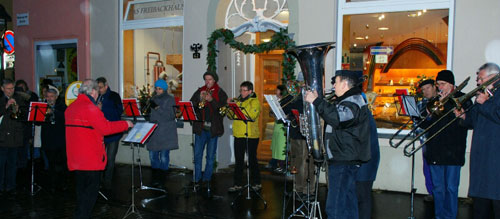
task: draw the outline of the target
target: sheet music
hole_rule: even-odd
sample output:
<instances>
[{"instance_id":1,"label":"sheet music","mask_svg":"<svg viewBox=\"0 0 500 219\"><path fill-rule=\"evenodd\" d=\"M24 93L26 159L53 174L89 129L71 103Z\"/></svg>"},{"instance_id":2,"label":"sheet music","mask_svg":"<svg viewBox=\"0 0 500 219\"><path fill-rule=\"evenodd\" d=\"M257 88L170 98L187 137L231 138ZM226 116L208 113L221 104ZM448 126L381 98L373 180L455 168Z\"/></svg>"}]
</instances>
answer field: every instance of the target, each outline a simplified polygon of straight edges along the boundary
<instances>
[{"instance_id":1,"label":"sheet music","mask_svg":"<svg viewBox=\"0 0 500 219\"><path fill-rule=\"evenodd\" d=\"M420 117L420 113L414 96L403 95L402 97L403 97L402 99L404 103L403 105L405 109L407 115L414 117Z\"/></svg>"},{"instance_id":2,"label":"sheet music","mask_svg":"<svg viewBox=\"0 0 500 219\"><path fill-rule=\"evenodd\" d=\"M134 125L134 126L129 132L128 134L123 141L124 142L138 143L143 144L149 137L157 126L158 125L154 123L144 122L139 122Z\"/></svg>"},{"instance_id":3,"label":"sheet music","mask_svg":"<svg viewBox=\"0 0 500 219\"><path fill-rule=\"evenodd\" d=\"M275 95L264 95L272 110L278 120L283 120L281 121L286 122L286 115L280 105L278 97Z\"/></svg>"}]
</instances>

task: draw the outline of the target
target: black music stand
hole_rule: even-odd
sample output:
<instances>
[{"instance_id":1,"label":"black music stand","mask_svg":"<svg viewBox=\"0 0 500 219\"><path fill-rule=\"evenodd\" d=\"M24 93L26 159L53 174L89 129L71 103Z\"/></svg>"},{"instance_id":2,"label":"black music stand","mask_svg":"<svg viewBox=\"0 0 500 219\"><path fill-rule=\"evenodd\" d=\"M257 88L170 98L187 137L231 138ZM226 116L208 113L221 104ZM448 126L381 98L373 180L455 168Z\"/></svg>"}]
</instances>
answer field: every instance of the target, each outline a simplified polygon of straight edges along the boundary
<instances>
[{"instance_id":1,"label":"black music stand","mask_svg":"<svg viewBox=\"0 0 500 219\"><path fill-rule=\"evenodd\" d=\"M137 124L137 117L142 115L141 114L137 100L138 99L132 98L128 98L130 99L123 99L124 111L127 117L132 117L135 124L136 122ZM145 146L140 146L144 144L139 144L141 145L136 145L137 151L139 158L138 157L139 163L140 187L138 188L137 188L136 192L143 190L150 190L159 191L165 193L166 193L166 190L149 186L144 185L143 180L142 168L142 164L140 156L140 148ZM134 151L131 152L134 153ZM135 162L135 160L132 161Z\"/></svg>"},{"instance_id":2,"label":"black music stand","mask_svg":"<svg viewBox=\"0 0 500 219\"><path fill-rule=\"evenodd\" d=\"M267 207L267 203L259 193L259 192L252 187L251 187L250 183L249 168L249 160L248 155L249 157L248 144L248 122L254 122L254 120L247 115L249 115L245 108L241 107L240 107L235 103L230 102L227 107L229 108L230 112L231 120L240 120L244 122L246 126L246 134L245 132L246 140L246 154L247 158L246 160L247 184L240 190L238 194L233 200L231 203L231 206L234 206L235 201L243 194L242 192L246 189L247 193L246 200L251 200L250 191L252 191L263 201L265 210Z\"/></svg>"},{"instance_id":3,"label":"black music stand","mask_svg":"<svg viewBox=\"0 0 500 219\"><path fill-rule=\"evenodd\" d=\"M43 102L30 102L30 104L28 116L27 120L28 122L32 122L32 140L33 144L34 144L35 132L35 122L45 122L45 119L48 107L48 104ZM31 176L30 195L33 196L43 188L35 182L35 176L34 171L35 167L34 156L34 145L30 148L31 152Z\"/></svg>"},{"instance_id":4,"label":"black music stand","mask_svg":"<svg viewBox=\"0 0 500 219\"><path fill-rule=\"evenodd\" d=\"M145 122L143 123L136 123L132 130L129 131L129 133L122 142L126 143L130 143L132 151L131 179L131 204L129 208L123 218L126 218L132 214L136 214L140 218L142 218L141 214L137 211L135 204L135 193L134 188L135 190L134 177L134 169L135 159L134 146L138 148L146 142L156 128L157 124ZM141 184L142 186L142 179Z\"/></svg>"},{"instance_id":5,"label":"black music stand","mask_svg":"<svg viewBox=\"0 0 500 219\"><path fill-rule=\"evenodd\" d=\"M416 101L414 96L404 95L397 95L397 97L399 101L399 105L398 114L401 116L409 116L411 121L415 122L414 118L418 118L420 117L420 113L418 109ZM407 219L415 219L414 212L414 199L417 189L416 189L414 184L415 176L415 157L413 153L411 156L412 157L411 166L411 188L410 195L411 193L410 206L410 215ZM412 150L416 149L415 148L415 142L413 142L412 145Z\"/></svg>"}]
</instances>

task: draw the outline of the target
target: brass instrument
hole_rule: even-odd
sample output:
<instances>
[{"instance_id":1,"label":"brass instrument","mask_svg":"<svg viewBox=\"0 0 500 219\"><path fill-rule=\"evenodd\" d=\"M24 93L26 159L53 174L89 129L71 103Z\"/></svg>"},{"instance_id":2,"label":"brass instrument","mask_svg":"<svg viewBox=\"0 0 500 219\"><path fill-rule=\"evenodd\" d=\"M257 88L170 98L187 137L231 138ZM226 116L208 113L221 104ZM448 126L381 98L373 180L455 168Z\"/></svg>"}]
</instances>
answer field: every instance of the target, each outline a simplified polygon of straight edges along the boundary
<instances>
[{"instance_id":1,"label":"brass instrument","mask_svg":"<svg viewBox=\"0 0 500 219\"><path fill-rule=\"evenodd\" d=\"M227 116L230 110L230 107L229 109L227 102L225 105L219 108L219 113L222 117ZM233 98L228 102L236 102L240 100L240 98L238 97L234 98Z\"/></svg>"},{"instance_id":2,"label":"brass instrument","mask_svg":"<svg viewBox=\"0 0 500 219\"><path fill-rule=\"evenodd\" d=\"M205 96L208 94L211 95L212 93L212 89L204 91L208 93L205 94L202 94L200 99L201 99L198 105L198 108L201 109L205 108L206 104Z\"/></svg>"},{"instance_id":3,"label":"brass instrument","mask_svg":"<svg viewBox=\"0 0 500 219\"><path fill-rule=\"evenodd\" d=\"M440 96L437 96L430 101L429 102L426 107L430 114L433 114L437 116L443 116L444 106L450 99L453 99L454 94L457 92L462 90L467 84L470 79L470 75L458 86L451 92L447 96L440 100Z\"/></svg>"},{"instance_id":4,"label":"brass instrument","mask_svg":"<svg viewBox=\"0 0 500 219\"><path fill-rule=\"evenodd\" d=\"M309 90L314 90L318 92L318 97L323 99L323 87L324 65L324 59L329 50L334 47L332 42L328 42L326 43L321 43L299 46L289 49L287 52L295 57L299 63L304 77L305 85L305 89L302 89L302 95L304 95L306 89ZM307 127L307 134L305 135L309 150L316 164L320 163L324 160L323 153L323 149L322 132L319 115L314 105L303 100L304 108L304 114L306 118L304 122L301 121L301 126L303 125Z\"/></svg>"},{"instance_id":5,"label":"brass instrument","mask_svg":"<svg viewBox=\"0 0 500 219\"><path fill-rule=\"evenodd\" d=\"M457 89L465 87L465 85L462 86L463 83L458 87L449 95L441 101L443 106L446 102L442 101L445 99L448 101L453 101L454 107L448 111L443 113L442 111L438 113L431 112L420 122L416 124L408 134L401 138L399 142L394 145L393 140L402 130L409 122L408 122L401 128L390 138L389 143L392 147L396 148L400 146L403 142L409 138L409 136L414 135L416 131L427 118L433 115L441 117L438 120L431 124L425 129L408 142L404 147L404 155L408 157L412 156L419 150L428 142L449 126L459 118L459 116L456 117L441 128L417 147L412 149L410 147L413 143L419 139L444 118L451 113L456 109L460 110L465 102L475 96L477 92L485 89L491 84L499 79L500 79L500 74L498 74L489 80L478 86L474 89L468 93L460 97L456 98L452 95L460 90ZM465 109L463 113L467 112L473 105L466 109ZM470 79L468 78L463 82L466 82Z\"/></svg>"},{"instance_id":6,"label":"brass instrument","mask_svg":"<svg viewBox=\"0 0 500 219\"><path fill-rule=\"evenodd\" d=\"M11 115L11 119L13 119L17 120L21 115L21 113L17 104L15 103L17 102L13 102L10 107L12 111L10 117Z\"/></svg>"}]
</instances>

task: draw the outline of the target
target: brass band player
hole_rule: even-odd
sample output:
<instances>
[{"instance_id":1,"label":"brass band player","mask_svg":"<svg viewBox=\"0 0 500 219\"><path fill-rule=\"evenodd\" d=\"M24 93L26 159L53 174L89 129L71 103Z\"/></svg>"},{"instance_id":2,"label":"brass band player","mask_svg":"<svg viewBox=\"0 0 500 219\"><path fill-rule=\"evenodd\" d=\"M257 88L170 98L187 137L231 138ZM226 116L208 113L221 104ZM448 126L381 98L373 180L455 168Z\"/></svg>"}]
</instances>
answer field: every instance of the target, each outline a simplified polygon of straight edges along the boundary
<instances>
[{"instance_id":1,"label":"brass band player","mask_svg":"<svg viewBox=\"0 0 500 219\"><path fill-rule=\"evenodd\" d=\"M465 162L465 153L467 134L467 128L459 124L459 120L456 120L432 139L426 143L426 149L424 156L430 168L433 187L432 191L434 200L435 214L436 218L456 218L458 207L458 190L460 179L460 170ZM453 92L455 88L455 81L453 73L448 70L441 70L436 77L436 82L440 93L440 97L439 101L443 101L449 95L453 93L455 98L465 94L461 92ZM428 130L428 135L431 136L438 132L443 127L455 118L454 114L449 114ZM422 123L422 128L426 128L431 124L437 121L440 117L433 114L430 118ZM451 110L454 106L450 100L444 103L444 112ZM472 103L469 101L463 105L465 108Z\"/></svg>"},{"instance_id":2,"label":"brass band player","mask_svg":"<svg viewBox=\"0 0 500 219\"><path fill-rule=\"evenodd\" d=\"M314 194L315 177L314 176L314 163L312 158L308 151L307 143L306 142L306 138L301 134L299 125L295 126L291 126L289 131L290 139L290 160L291 164L292 172L296 172L295 175L295 188L302 200L306 200L308 193L310 198L312 198ZM292 102L284 107L283 110L287 116L290 121L294 121L296 117L292 114L292 110L295 109L301 114L303 114L303 100L302 95L298 95L298 97ZM295 121L297 125L300 121Z\"/></svg>"},{"instance_id":3,"label":"brass band player","mask_svg":"<svg viewBox=\"0 0 500 219\"><path fill-rule=\"evenodd\" d=\"M337 70L335 76L335 94L337 97L333 103L328 102L322 98L318 98L318 91L307 91L305 97L306 101L315 105L319 114L324 120L326 124L325 135L325 147L328 160L328 182L329 186L326 204L326 211L328 218L358 218L358 204L356 194L356 189L355 178L362 162L366 162L371 158L370 149L370 132L369 117L370 113L367 103L363 98L361 89L357 85L361 80L354 71L343 70Z\"/></svg>"},{"instance_id":4,"label":"brass band player","mask_svg":"<svg viewBox=\"0 0 500 219\"><path fill-rule=\"evenodd\" d=\"M202 121L195 121L193 124L193 132L195 136L194 149L194 162L195 166L194 171L194 180L195 186L198 186L202 181L204 185L209 185L212 176L213 168L217 147L218 137L222 136L224 132L223 121L223 117L219 112L220 108L225 105L228 98L226 93L218 84L218 77L216 73L208 72L203 74L203 78L205 85L195 91L190 100L193 104L197 117ZM202 175L202 161L204 148L206 147L206 161L205 170Z\"/></svg>"},{"instance_id":5,"label":"brass band player","mask_svg":"<svg viewBox=\"0 0 500 219\"><path fill-rule=\"evenodd\" d=\"M9 79L4 79L1 87L3 94L0 98L0 115L1 119L0 128L0 192L11 193L15 193L16 183L17 166L18 150L24 146L23 137L23 132L25 127L25 123L23 123L19 117L23 115L19 114L20 110L26 108L26 102L15 90L13 81Z\"/></svg>"},{"instance_id":6,"label":"brass band player","mask_svg":"<svg viewBox=\"0 0 500 219\"><path fill-rule=\"evenodd\" d=\"M499 142L500 138L498 134L500 129L500 89L489 90L492 86L499 87L500 81L495 81L484 91L478 93L475 100L476 104L466 114L456 111L455 114L460 115L463 120L461 123L474 130L472 140L470 158L470 181L468 195L473 198L473 218L498 218L500 214L500 192L499 188L500 180L499 161L498 156L500 152ZM481 85L500 73L500 67L494 63L485 63L477 70L477 84Z\"/></svg>"}]
</instances>

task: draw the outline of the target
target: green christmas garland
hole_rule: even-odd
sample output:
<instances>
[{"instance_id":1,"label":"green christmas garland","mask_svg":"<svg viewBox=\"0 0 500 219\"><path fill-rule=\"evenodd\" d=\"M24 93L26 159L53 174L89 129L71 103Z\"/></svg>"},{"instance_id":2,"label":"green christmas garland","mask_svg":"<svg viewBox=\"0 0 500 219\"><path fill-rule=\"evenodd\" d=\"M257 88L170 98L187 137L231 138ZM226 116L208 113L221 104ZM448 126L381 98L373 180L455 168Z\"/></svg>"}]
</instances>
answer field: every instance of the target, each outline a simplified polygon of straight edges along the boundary
<instances>
[{"instance_id":1,"label":"green christmas garland","mask_svg":"<svg viewBox=\"0 0 500 219\"><path fill-rule=\"evenodd\" d=\"M214 31L208 39L207 72L211 72L216 74L217 70L216 63L216 59L218 50L216 48L216 41L221 38L224 42L232 48L241 51L246 54L251 53L259 53L268 52L272 50L279 49L287 50L287 49L295 46L295 42L288 36L288 29L280 29L280 31L274 34L269 42L263 43L256 45L246 45L242 43L235 40L234 35L232 31L228 29L221 28ZM283 84L289 81L294 81L295 79L294 72L296 60L286 53L283 53L283 76L282 80Z\"/></svg>"}]
</instances>

